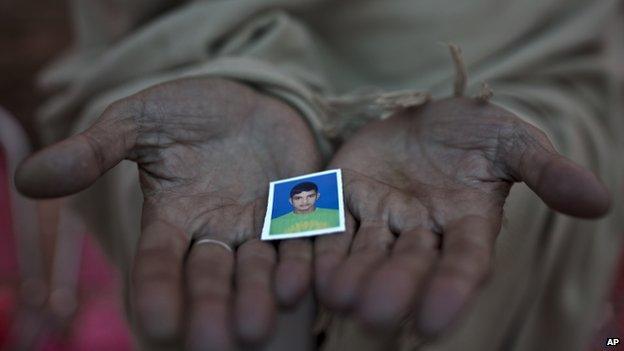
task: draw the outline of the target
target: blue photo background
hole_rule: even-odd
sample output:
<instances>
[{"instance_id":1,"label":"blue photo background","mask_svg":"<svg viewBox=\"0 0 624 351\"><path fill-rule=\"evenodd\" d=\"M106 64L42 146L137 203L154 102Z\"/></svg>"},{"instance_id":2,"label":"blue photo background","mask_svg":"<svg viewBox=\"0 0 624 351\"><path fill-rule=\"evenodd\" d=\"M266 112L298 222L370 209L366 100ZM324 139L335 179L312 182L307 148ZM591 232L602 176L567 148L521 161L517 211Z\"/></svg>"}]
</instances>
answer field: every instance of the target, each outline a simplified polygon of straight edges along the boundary
<instances>
[{"instance_id":1,"label":"blue photo background","mask_svg":"<svg viewBox=\"0 0 624 351\"><path fill-rule=\"evenodd\" d=\"M328 174L320 175L277 184L274 185L274 194L272 212L272 219L279 217L292 211L292 207L289 201L290 192L293 187L300 183L307 182L312 182L316 184L319 190L320 197L316 204L316 207L331 209L339 209L338 198L337 173L330 173Z\"/></svg>"}]
</instances>

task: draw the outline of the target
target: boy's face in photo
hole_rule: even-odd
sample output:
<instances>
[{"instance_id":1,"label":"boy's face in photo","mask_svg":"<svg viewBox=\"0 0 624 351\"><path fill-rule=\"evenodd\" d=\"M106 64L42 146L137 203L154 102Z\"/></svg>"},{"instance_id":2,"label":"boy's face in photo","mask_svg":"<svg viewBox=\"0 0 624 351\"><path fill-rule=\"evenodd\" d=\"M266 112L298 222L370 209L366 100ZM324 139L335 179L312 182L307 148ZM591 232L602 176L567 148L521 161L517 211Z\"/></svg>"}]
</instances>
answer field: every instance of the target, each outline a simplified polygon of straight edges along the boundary
<instances>
[{"instance_id":1,"label":"boy's face in photo","mask_svg":"<svg viewBox=\"0 0 624 351\"><path fill-rule=\"evenodd\" d=\"M300 214L313 212L316 208L316 201L319 199L320 195L316 190L310 190L308 191L302 191L293 195L289 200L294 209L294 213Z\"/></svg>"}]
</instances>

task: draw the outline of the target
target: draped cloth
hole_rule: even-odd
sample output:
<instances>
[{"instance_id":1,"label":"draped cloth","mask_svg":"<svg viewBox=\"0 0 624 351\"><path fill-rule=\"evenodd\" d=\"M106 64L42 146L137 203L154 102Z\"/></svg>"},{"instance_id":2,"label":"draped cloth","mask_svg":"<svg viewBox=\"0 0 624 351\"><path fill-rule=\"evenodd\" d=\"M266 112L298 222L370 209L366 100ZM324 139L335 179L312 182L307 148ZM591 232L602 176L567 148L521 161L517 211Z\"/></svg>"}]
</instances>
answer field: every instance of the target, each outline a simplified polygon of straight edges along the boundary
<instances>
[{"instance_id":1,"label":"draped cloth","mask_svg":"<svg viewBox=\"0 0 624 351\"><path fill-rule=\"evenodd\" d=\"M493 274L461 319L445 337L424 344L407 324L401 334L389 341L370 338L347 318L331 317L321 349L340 350L586 350L613 274L624 227L622 218L624 117L619 102L624 95L614 63L622 62L612 44L621 42L621 37L609 23L622 23L622 4L617 0L553 0L531 1L495 0L335 0L128 1L123 0L77 1L72 1L76 31L76 45L41 74L41 86L57 91L40 110L39 125L44 142L53 142L89 127L109 103L155 84L182 77L215 76L244 81L264 93L280 98L298 109L314 131L321 149L328 158L335 146L368 119L383 115L383 108L367 97L430 94L434 99L451 95L454 70L446 48L439 43L453 42L461 47L469 77L468 94L477 92L480 82L486 81L494 92L493 100L546 132L561 153L598 174L614 196L614 207L607 217L592 221L571 218L549 210L523 183L513 186L505 208L505 222L497 242ZM82 212L96 226L98 238L114 262L127 275L138 239L141 197L136 166L125 160L90 188L74 197Z\"/></svg>"}]
</instances>

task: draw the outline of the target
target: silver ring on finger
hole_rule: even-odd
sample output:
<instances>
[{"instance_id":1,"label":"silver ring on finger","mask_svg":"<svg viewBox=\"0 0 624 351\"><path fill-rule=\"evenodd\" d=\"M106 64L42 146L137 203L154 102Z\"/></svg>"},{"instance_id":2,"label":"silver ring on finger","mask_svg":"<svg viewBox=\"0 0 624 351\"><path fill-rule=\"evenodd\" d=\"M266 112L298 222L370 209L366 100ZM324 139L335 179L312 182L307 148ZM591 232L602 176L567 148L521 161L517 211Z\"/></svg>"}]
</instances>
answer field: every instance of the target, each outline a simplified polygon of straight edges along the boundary
<instances>
[{"instance_id":1,"label":"silver ring on finger","mask_svg":"<svg viewBox=\"0 0 624 351\"><path fill-rule=\"evenodd\" d=\"M233 253L233 249L226 243L222 241L213 239L201 239L194 242L193 245L208 244L212 244L217 245Z\"/></svg>"}]
</instances>

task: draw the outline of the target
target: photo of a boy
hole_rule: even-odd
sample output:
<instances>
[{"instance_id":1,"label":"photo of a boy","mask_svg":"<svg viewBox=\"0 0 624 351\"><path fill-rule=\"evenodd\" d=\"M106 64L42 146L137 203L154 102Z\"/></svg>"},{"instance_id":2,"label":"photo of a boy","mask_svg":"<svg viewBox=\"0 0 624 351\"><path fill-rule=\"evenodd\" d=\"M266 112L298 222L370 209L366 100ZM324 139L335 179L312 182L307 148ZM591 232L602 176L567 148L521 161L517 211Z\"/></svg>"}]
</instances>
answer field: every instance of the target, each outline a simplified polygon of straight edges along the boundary
<instances>
[{"instance_id":1,"label":"photo of a boy","mask_svg":"<svg viewBox=\"0 0 624 351\"><path fill-rule=\"evenodd\" d=\"M339 211L335 209L322 208L315 206L321 195L317 185L312 182L302 182L294 186L290 192L289 202L292 207L292 211L271 220L270 234L282 234L308 231L335 227L339 226Z\"/></svg>"}]
</instances>

